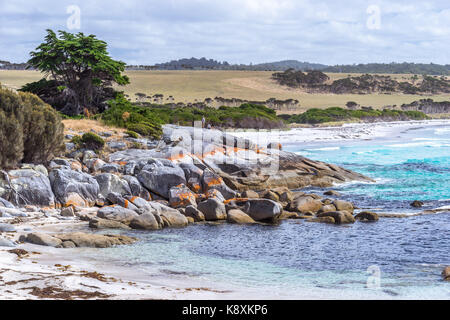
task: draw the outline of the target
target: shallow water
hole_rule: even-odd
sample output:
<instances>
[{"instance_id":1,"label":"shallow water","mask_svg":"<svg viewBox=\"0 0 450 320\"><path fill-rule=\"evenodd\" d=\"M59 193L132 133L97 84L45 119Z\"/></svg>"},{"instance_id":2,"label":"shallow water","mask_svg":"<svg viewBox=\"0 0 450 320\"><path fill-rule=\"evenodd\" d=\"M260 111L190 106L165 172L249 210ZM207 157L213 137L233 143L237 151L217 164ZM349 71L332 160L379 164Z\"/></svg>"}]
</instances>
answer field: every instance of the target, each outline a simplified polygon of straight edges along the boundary
<instances>
[{"instance_id":1,"label":"shallow water","mask_svg":"<svg viewBox=\"0 0 450 320\"><path fill-rule=\"evenodd\" d=\"M284 221L278 226L196 225L181 229L166 229L155 232L133 232L142 240L133 245L106 249L95 253L95 259L112 262L150 279L175 278L241 288L259 288L270 291L268 298L286 298L300 296L295 293L306 293L306 297L319 298L389 298L450 299L450 284L442 281L440 274L445 265L449 265L450 233L449 212L403 218L382 218L376 223L358 223L340 226L314 223L297 220ZM338 164L376 179L377 183L355 183L342 185L332 188L342 193L344 198L355 202L359 207L386 212L414 213L423 210L413 208L408 204L413 200L424 200L427 209L450 204L450 131L444 125L396 132L394 136L367 141L315 143L298 145L285 145L285 150L296 152L311 158ZM325 189L311 189L321 194ZM94 258L94 253L84 253Z\"/></svg>"}]
</instances>

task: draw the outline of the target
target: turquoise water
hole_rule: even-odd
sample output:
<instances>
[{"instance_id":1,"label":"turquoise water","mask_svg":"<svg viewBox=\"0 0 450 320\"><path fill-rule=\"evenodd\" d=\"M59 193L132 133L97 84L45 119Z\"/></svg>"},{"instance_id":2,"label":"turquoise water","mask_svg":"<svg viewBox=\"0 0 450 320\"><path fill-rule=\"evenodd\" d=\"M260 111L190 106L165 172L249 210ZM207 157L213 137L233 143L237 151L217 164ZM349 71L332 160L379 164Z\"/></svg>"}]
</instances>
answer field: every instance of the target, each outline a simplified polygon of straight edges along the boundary
<instances>
[{"instance_id":1,"label":"turquoise water","mask_svg":"<svg viewBox=\"0 0 450 320\"><path fill-rule=\"evenodd\" d=\"M264 298L351 298L450 299L450 284L441 280L440 273L445 265L449 265L450 237L449 212L430 215L422 215L405 218L383 218L375 223L358 223L341 226L306 222L302 220L287 220L276 226L201 225L195 225L180 229L166 229L155 232L130 232L142 240L133 245L101 250L102 256L97 251L89 257L111 262L148 279L164 283L164 279L185 279L203 286L228 286L232 289L250 289L265 292ZM450 204L450 131L445 127L435 126L397 132L391 137L367 141L316 143L284 146L285 150L293 151L311 158L335 163L375 178L376 183L355 183L336 186L335 190L342 192L344 198L355 202L359 207L386 212L414 212L422 210L413 208L408 204L413 200L423 200L426 208L434 208ZM313 192L321 193L327 190L310 188ZM370 270L379 271L379 276L372 274Z\"/></svg>"}]
</instances>

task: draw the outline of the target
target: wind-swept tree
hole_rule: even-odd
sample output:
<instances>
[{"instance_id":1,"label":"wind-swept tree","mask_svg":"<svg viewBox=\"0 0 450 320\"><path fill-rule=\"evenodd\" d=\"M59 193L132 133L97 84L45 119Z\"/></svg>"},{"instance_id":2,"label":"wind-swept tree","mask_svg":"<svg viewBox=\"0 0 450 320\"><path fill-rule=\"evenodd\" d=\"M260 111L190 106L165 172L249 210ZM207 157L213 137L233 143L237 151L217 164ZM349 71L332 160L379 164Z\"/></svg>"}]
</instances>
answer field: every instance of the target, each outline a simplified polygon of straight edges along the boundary
<instances>
[{"instance_id":1,"label":"wind-swept tree","mask_svg":"<svg viewBox=\"0 0 450 320\"><path fill-rule=\"evenodd\" d=\"M30 53L31 58L28 62L29 65L43 72L53 80L52 84L62 96L64 102L61 111L67 114L80 114L86 109L91 113L98 112L107 99L111 98L112 84L127 85L130 79L123 73L126 63L114 60L108 55L106 42L97 39L95 35L85 35L81 33L74 34L63 31L58 31L58 35L48 28L45 41ZM40 85L47 85L51 82L44 80ZM52 100L47 102L52 104Z\"/></svg>"}]
</instances>

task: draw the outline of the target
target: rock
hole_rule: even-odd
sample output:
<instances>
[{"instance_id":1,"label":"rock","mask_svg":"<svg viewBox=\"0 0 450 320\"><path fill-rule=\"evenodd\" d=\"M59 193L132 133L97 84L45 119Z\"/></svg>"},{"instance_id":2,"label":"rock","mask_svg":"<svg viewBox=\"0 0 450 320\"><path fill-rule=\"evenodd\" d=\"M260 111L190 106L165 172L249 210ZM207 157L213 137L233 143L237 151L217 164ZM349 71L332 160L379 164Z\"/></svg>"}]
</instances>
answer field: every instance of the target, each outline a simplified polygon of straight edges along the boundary
<instances>
[{"instance_id":1,"label":"rock","mask_svg":"<svg viewBox=\"0 0 450 320\"><path fill-rule=\"evenodd\" d=\"M410 204L412 207L418 207L416 208L421 207L425 204L421 201L417 200L416 200L414 201Z\"/></svg>"},{"instance_id":2,"label":"rock","mask_svg":"<svg viewBox=\"0 0 450 320\"><path fill-rule=\"evenodd\" d=\"M187 182L187 186L193 191L199 194L202 190L202 182L203 170L202 170L193 164L187 163L180 163L180 166L184 172Z\"/></svg>"},{"instance_id":3,"label":"rock","mask_svg":"<svg viewBox=\"0 0 450 320\"><path fill-rule=\"evenodd\" d=\"M241 210L237 209L232 209L227 212L227 221L231 223L242 224L250 224L255 223L255 220Z\"/></svg>"},{"instance_id":4,"label":"rock","mask_svg":"<svg viewBox=\"0 0 450 320\"><path fill-rule=\"evenodd\" d=\"M14 209L12 208L15 208L13 204L8 201L7 200L0 197L0 207L10 208Z\"/></svg>"},{"instance_id":5,"label":"rock","mask_svg":"<svg viewBox=\"0 0 450 320\"><path fill-rule=\"evenodd\" d=\"M46 246L57 247L61 245L62 241L59 239L53 236L47 234L41 233L29 233L29 234L21 236L19 240L30 243L40 245Z\"/></svg>"},{"instance_id":6,"label":"rock","mask_svg":"<svg viewBox=\"0 0 450 320\"><path fill-rule=\"evenodd\" d=\"M244 212L257 221L268 220L274 220L278 219L281 214L282 210L282 206L278 203L274 201L267 199L249 199L245 204Z\"/></svg>"},{"instance_id":7,"label":"rock","mask_svg":"<svg viewBox=\"0 0 450 320\"><path fill-rule=\"evenodd\" d=\"M197 207L199 211L200 211L204 214L205 220L209 221L220 220L225 220L227 217L225 206L224 204L216 199L212 198L206 200L199 203Z\"/></svg>"},{"instance_id":8,"label":"rock","mask_svg":"<svg viewBox=\"0 0 450 320\"><path fill-rule=\"evenodd\" d=\"M88 160L95 159L93 158L98 158L95 152L91 150L87 150L83 152L82 161L82 163L86 165Z\"/></svg>"},{"instance_id":9,"label":"rock","mask_svg":"<svg viewBox=\"0 0 450 320\"><path fill-rule=\"evenodd\" d=\"M188 218L191 217L192 217L195 222L205 221L205 217L203 213L195 207L191 205L188 205L185 209L185 214Z\"/></svg>"},{"instance_id":10,"label":"rock","mask_svg":"<svg viewBox=\"0 0 450 320\"><path fill-rule=\"evenodd\" d=\"M111 149L122 150L127 148L127 146L125 142L121 141L110 141L106 143Z\"/></svg>"},{"instance_id":11,"label":"rock","mask_svg":"<svg viewBox=\"0 0 450 320\"><path fill-rule=\"evenodd\" d=\"M323 206L321 201L314 198L308 195L304 195L306 196L302 196L295 198L290 202L289 206L289 210L298 212L303 213L307 212L311 212L315 213L319 211L322 207Z\"/></svg>"},{"instance_id":12,"label":"rock","mask_svg":"<svg viewBox=\"0 0 450 320\"><path fill-rule=\"evenodd\" d=\"M216 189L210 189L205 193L206 199L212 198L216 199L221 202L223 202L225 201L225 197L221 194L221 192Z\"/></svg>"},{"instance_id":13,"label":"rock","mask_svg":"<svg viewBox=\"0 0 450 320\"><path fill-rule=\"evenodd\" d=\"M148 189L153 192L167 199L169 198L169 192L170 188L182 184L186 185L186 181L184 171L179 167L174 168L170 167L157 167L151 172L144 170L139 173L137 177L140 182Z\"/></svg>"},{"instance_id":14,"label":"rock","mask_svg":"<svg viewBox=\"0 0 450 320\"><path fill-rule=\"evenodd\" d=\"M152 199L149 192L144 188L136 177L128 175L123 175L122 179L128 182L129 187L131 191L131 195L134 196L142 198L148 201Z\"/></svg>"},{"instance_id":15,"label":"rock","mask_svg":"<svg viewBox=\"0 0 450 320\"><path fill-rule=\"evenodd\" d=\"M334 218L330 216L322 216L324 217L319 217L309 218L305 220L308 222L314 222L325 223L334 224L336 223Z\"/></svg>"},{"instance_id":16,"label":"rock","mask_svg":"<svg viewBox=\"0 0 450 320\"><path fill-rule=\"evenodd\" d=\"M53 169L54 168L60 167L62 166L66 167L70 167L70 162L68 160L61 158L55 158L50 162L49 167Z\"/></svg>"},{"instance_id":17,"label":"rock","mask_svg":"<svg viewBox=\"0 0 450 320\"><path fill-rule=\"evenodd\" d=\"M71 217L75 216L74 210L72 206L68 207L66 207L61 210L60 215L63 216L67 217Z\"/></svg>"},{"instance_id":18,"label":"rock","mask_svg":"<svg viewBox=\"0 0 450 320\"><path fill-rule=\"evenodd\" d=\"M338 192L334 190L329 190L325 192L324 191L324 195L331 196L333 196L338 197L342 195Z\"/></svg>"},{"instance_id":19,"label":"rock","mask_svg":"<svg viewBox=\"0 0 450 320\"><path fill-rule=\"evenodd\" d=\"M188 221L186 217L177 210L155 201L148 202L148 204L157 212L154 214L156 219L160 218L164 226L169 227L183 227L188 225Z\"/></svg>"},{"instance_id":20,"label":"rock","mask_svg":"<svg viewBox=\"0 0 450 320\"><path fill-rule=\"evenodd\" d=\"M106 162L101 159L95 158L93 159L89 159L85 164L87 167L91 172L95 172L100 171L103 166L106 165Z\"/></svg>"},{"instance_id":21,"label":"rock","mask_svg":"<svg viewBox=\"0 0 450 320\"><path fill-rule=\"evenodd\" d=\"M259 198L259 194L256 192L252 190L247 190L242 193L242 198L252 198L254 199Z\"/></svg>"},{"instance_id":22,"label":"rock","mask_svg":"<svg viewBox=\"0 0 450 320\"><path fill-rule=\"evenodd\" d=\"M237 194L237 192L228 187L224 182L222 178L208 169L207 169L203 171L202 182L202 184L204 192L206 192L212 189L218 190L224 197L225 199L229 199L236 198Z\"/></svg>"},{"instance_id":23,"label":"rock","mask_svg":"<svg viewBox=\"0 0 450 320\"><path fill-rule=\"evenodd\" d=\"M7 223L0 223L0 232L16 232L16 228L12 225Z\"/></svg>"},{"instance_id":24,"label":"rock","mask_svg":"<svg viewBox=\"0 0 450 320\"><path fill-rule=\"evenodd\" d=\"M99 196L106 198L109 193L116 193L125 196L132 195L132 192L128 182L126 180L122 179L116 175L109 173L103 173L94 177L98 184L99 188Z\"/></svg>"},{"instance_id":25,"label":"rock","mask_svg":"<svg viewBox=\"0 0 450 320\"><path fill-rule=\"evenodd\" d=\"M124 208L129 209L135 211L137 211L138 208L131 202L120 195L121 194L115 193L109 193L106 197L106 198L110 203L114 205L118 205Z\"/></svg>"},{"instance_id":26,"label":"rock","mask_svg":"<svg viewBox=\"0 0 450 320\"><path fill-rule=\"evenodd\" d=\"M443 270L442 273L443 279L446 281L450 281L450 266L446 266Z\"/></svg>"},{"instance_id":27,"label":"rock","mask_svg":"<svg viewBox=\"0 0 450 320\"><path fill-rule=\"evenodd\" d=\"M8 239L1 237L0 238L0 247L15 247L16 245L15 243Z\"/></svg>"},{"instance_id":28,"label":"rock","mask_svg":"<svg viewBox=\"0 0 450 320\"><path fill-rule=\"evenodd\" d=\"M105 248L117 245L133 244L137 240L134 238L122 235L110 235L90 234L79 232L73 232L75 233L60 234L54 235L62 242L71 241L78 247L86 247Z\"/></svg>"},{"instance_id":29,"label":"rock","mask_svg":"<svg viewBox=\"0 0 450 320\"><path fill-rule=\"evenodd\" d=\"M112 163L108 163L104 165L103 165L100 170L105 173L118 173L120 170L120 166L118 164Z\"/></svg>"},{"instance_id":30,"label":"rock","mask_svg":"<svg viewBox=\"0 0 450 320\"><path fill-rule=\"evenodd\" d=\"M12 217L10 216L17 217L28 217L28 215L27 213L22 211L22 209L18 209L6 208L0 207L0 217Z\"/></svg>"},{"instance_id":31,"label":"rock","mask_svg":"<svg viewBox=\"0 0 450 320\"><path fill-rule=\"evenodd\" d=\"M352 203L347 201L339 200L334 200L332 204L336 207L337 211L346 211L350 213L353 213L354 209L354 207Z\"/></svg>"},{"instance_id":32,"label":"rock","mask_svg":"<svg viewBox=\"0 0 450 320\"><path fill-rule=\"evenodd\" d=\"M294 197L294 195L292 191L285 187L277 187L279 188L274 188L272 191L276 193L278 195L280 203L281 202L288 202L288 203L292 201Z\"/></svg>"},{"instance_id":33,"label":"rock","mask_svg":"<svg viewBox=\"0 0 450 320\"><path fill-rule=\"evenodd\" d=\"M378 214L374 212L365 211L363 212L358 213L355 217L356 220L367 221L378 221L379 219Z\"/></svg>"},{"instance_id":34,"label":"rock","mask_svg":"<svg viewBox=\"0 0 450 320\"><path fill-rule=\"evenodd\" d=\"M190 205L196 205L196 198L193 192L188 188L184 185L178 185L180 186L175 186L170 188L169 193L169 202L170 206L175 207L173 208L184 207Z\"/></svg>"},{"instance_id":35,"label":"rock","mask_svg":"<svg viewBox=\"0 0 450 320\"><path fill-rule=\"evenodd\" d=\"M334 212L328 212L320 213L316 216L319 217L333 217L335 221L336 224L340 224L353 223L355 222L355 218L352 215L352 214L346 211L336 211Z\"/></svg>"},{"instance_id":36,"label":"rock","mask_svg":"<svg viewBox=\"0 0 450 320\"><path fill-rule=\"evenodd\" d=\"M321 209L318 211L319 213L328 212L332 212L337 211L336 207L332 204L327 204L329 205L323 205Z\"/></svg>"},{"instance_id":37,"label":"rock","mask_svg":"<svg viewBox=\"0 0 450 320\"><path fill-rule=\"evenodd\" d=\"M30 169L20 169L18 170L12 170L2 176L0 173L0 197L3 198L16 205L30 205L28 204L43 206L55 206L55 199L48 176L41 172Z\"/></svg>"},{"instance_id":38,"label":"rock","mask_svg":"<svg viewBox=\"0 0 450 320\"><path fill-rule=\"evenodd\" d=\"M112 220L120 222L127 225L136 217L139 215L134 211L129 209L127 209L116 205L114 206L110 206L101 208L97 213L97 217L109 220Z\"/></svg>"},{"instance_id":39,"label":"rock","mask_svg":"<svg viewBox=\"0 0 450 320\"><path fill-rule=\"evenodd\" d=\"M264 191L261 195L260 198L269 199L278 202L279 200L279 196L274 192L270 190L266 190L268 191Z\"/></svg>"},{"instance_id":40,"label":"rock","mask_svg":"<svg viewBox=\"0 0 450 320\"><path fill-rule=\"evenodd\" d=\"M64 207L71 205L83 207L94 206L99 193L99 185L93 177L85 173L67 169L55 169L50 172L49 177L52 188L58 202Z\"/></svg>"},{"instance_id":41,"label":"rock","mask_svg":"<svg viewBox=\"0 0 450 320\"><path fill-rule=\"evenodd\" d=\"M61 245L61 247L66 248L76 248L76 246L74 242L70 241L63 241Z\"/></svg>"},{"instance_id":42,"label":"rock","mask_svg":"<svg viewBox=\"0 0 450 320\"><path fill-rule=\"evenodd\" d=\"M152 213L144 213L134 218L130 223L130 227L134 229L153 230L161 229L160 228L160 226L155 217Z\"/></svg>"},{"instance_id":43,"label":"rock","mask_svg":"<svg viewBox=\"0 0 450 320\"><path fill-rule=\"evenodd\" d=\"M284 210L283 210L280 216L279 217L280 220L289 219L295 219L299 217L297 213Z\"/></svg>"},{"instance_id":44,"label":"rock","mask_svg":"<svg viewBox=\"0 0 450 320\"><path fill-rule=\"evenodd\" d=\"M118 221L104 219L98 218L94 218L89 220L89 227L95 229L123 229L125 230L132 229L128 226Z\"/></svg>"}]
</instances>

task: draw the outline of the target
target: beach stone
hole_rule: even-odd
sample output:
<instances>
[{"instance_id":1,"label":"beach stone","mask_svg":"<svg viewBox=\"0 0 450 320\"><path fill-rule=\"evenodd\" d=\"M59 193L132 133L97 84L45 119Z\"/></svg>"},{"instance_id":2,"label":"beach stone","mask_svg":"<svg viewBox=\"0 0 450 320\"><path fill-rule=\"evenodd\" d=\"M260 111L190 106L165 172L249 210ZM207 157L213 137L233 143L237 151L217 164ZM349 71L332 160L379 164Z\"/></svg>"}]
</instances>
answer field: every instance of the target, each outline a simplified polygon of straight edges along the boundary
<instances>
[{"instance_id":1,"label":"beach stone","mask_svg":"<svg viewBox=\"0 0 450 320\"><path fill-rule=\"evenodd\" d=\"M260 198L269 199L278 202L279 200L279 196L274 192L270 190L266 190L268 191L264 191L261 195Z\"/></svg>"},{"instance_id":2,"label":"beach stone","mask_svg":"<svg viewBox=\"0 0 450 320\"><path fill-rule=\"evenodd\" d=\"M12 225L7 223L0 223L0 232L16 232L16 228Z\"/></svg>"},{"instance_id":3,"label":"beach stone","mask_svg":"<svg viewBox=\"0 0 450 320\"><path fill-rule=\"evenodd\" d=\"M421 201L417 200L416 200L414 201L410 204L412 207L418 207L416 208L421 207L425 204Z\"/></svg>"},{"instance_id":4,"label":"beach stone","mask_svg":"<svg viewBox=\"0 0 450 320\"><path fill-rule=\"evenodd\" d=\"M155 230L160 229L160 225L157 221L155 217L152 213L144 213L134 218L130 223L130 227L134 229L153 230Z\"/></svg>"},{"instance_id":5,"label":"beach stone","mask_svg":"<svg viewBox=\"0 0 450 320\"><path fill-rule=\"evenodd\" d=\"M203 170L202 170L193 164L189 163L180 163L179 167L180 166L184 172L186 177L187 185L190 189L196 193L200 193L202 190L202 182Z\"/></svg>"},{"instance_id":6,"label":"beach stone","mask_svg":"<svg viewBox=\"0 0 450 320\"><path fill-rule=\"evenodd\" d=\"M61 247L66 248L76 248L76 246L74 242L70 241L63 241L61 245Z\"/></svg>"},{"instance_id":7,"label":"beach stone","mask_svg":"<svg viewBox=\"0 0 450 320\"><path fill-rule=\"evenodd\" d=\"M251 218L251 217L241 210L237 209L232 209L227 212L227 221L231 223L242 224L250 224L255 223L255 220Z\"/></svg>"},{"instance_id":8,"label":"beach stone","mask_svg":"<svg viewBox=\"0 0 450 320\"><path fill-rule=\"evenodd\" d=\"M308 222L315 222L324 223L335 224L336 222L334 218L330 216L322 216L324 217L320 217L308 218L305 220Z\"/></svg>"},{"instance_id":9,"label":"beach stone","mask_svg":"<svg viewBox=\"0 0 450 320\"><path fill-rule=\"evenodd\" d=\"M226 209L224 204L218 200L214 198L211 198L206 200L199 203L197 207L199 211L201 211L207 221L221 220L225 220L227 218Z\"/></svg>"},{"instance_id":10,"label":"beach stone","mask_svg":"<svg viewBox=\"0 0 450 320\"><path fill-rule=\"evenodd\" d=\"M365 212L361 212L354 216L356 220L367 221L378 221L379 219L377 213L368 211L363 211Z\"/></svg>"},{"instance_id":11,"label":"beach stone","mask_svg":"<svg viewBox=\"0 0 450 320\"><path fill-rule=\"evenodd\" d=\"M446 281L450 281L450 266L446 266L443 270L442 273L443 279Z\"/></svg>"},{"instance_id":12,"label":"beach stone","mask_svg":"<svg viewBox=\"0 0 450 320\"><path fill-rule=\"evenodd\" d=\"M242 193L242 198L252 198L254 199L259 198L259 194L256 192L252 190L247 190Z\"/></svg>"},{"instance_id":13,"label":"beach stone","mask_svg":"<svg viewBox=\"0 0 450 320\"><path fill-rule=\"evenodd\" d=\"M352 213L353 213L354 209L354 207L352 203L347 201L339 200L334 200L332 204L336 207L337 211L346 211Z\"/></svg>"},{"instance_id":14,"label":"beach stone","mask_svg":"<svg viewBox=\"0 0 450 320\"><path fill-rule=\"evenodd\" d=\"M225 197L221 194L221 192L216 189L209 189L205 194L205 195L207 199L212 198L219 200L217 201L223 202L225 201Z\"/></svg>"},{"instance_id":15,"label":"beach stone","mask_svg":"<svg viewBox=\"0 0 450 320\"><path fill-rule=\"evenodd\" d=\"M0 237L0 247L16 247L16 244L10 240L2 237Z\"/></svg>"},{"instance_id":16,"label":"beach stone","mask_svg":"<svg viewBox=\"0 0 450 320\"><path fill-rule=\"evenodd\" d=\"M188 205L185 209L184 215L185 214L188 218L191 217L192 217L195 222L198 222L205 221L205 217L203 213L194 206L192 205Z\"/></svg>"},{"instance_id":17,"label":"beach stone","mask_svg":"<svg viewBox=\"0 0 450 320\"><path fill-rule=\"evenodd\" d=\"M159 223L158 218L159 216L160 220L165 227L183 227L188 225L188 221L186 217L177 210L156 201L151 201L147 203L157 212L153 214Z\"/></svg>"},{"instance_id":18,"label":"beach stone","mask_svg":"<svg viewBox=\"0 0 450 320\"><path fill-rule=\"evenodd\" d=\"M333 212L326 212L317 214L317 217L333 217L335 221L336 224L341 224L354 223L355 219L351 213L347 211L337 211Z\"/></svg>"},{"instance_id":19,"label":"beach stone","mask_svg":"<svg viewBox=\"0 0 450 320\"><path fill-rule=\"evenodd\" d=\"M237 192L233 190L225 184L223 180L220 176L208 169L207 169L203 171L202 181L203 191L206 192L212 189L216 189L217 190L223 195L225 199L229 199L236 198L237 194Z\"/></svg>"},{"instance_id":20,"label":"beach stone","mask_svg":"<svg viewBox=\"0 0 450 320\"><path fill-rule=\"evenodd\" d=\"M97 213L97 217L104 219L117 221L127 225L136 217L139 215L134 211L129 209L128 209L115 205L113 206L109 206L101 208Z\"/></svg>"},{"instance_id":21,"label":"beach stone","mask_svg":"<svg viewBox=\"0 0 450 320\"><path fill-rule=\"evenodd\" d=\"M0 207L11 208L15 208L15 206L11 203L5 199L0 197Z\"/></svg>"},{"instance_id":22,"label":"beach stone","mask_svg":"<svg viewBox=\"0 0 450 320\"><path fill-rule=\"evenodd\" d=\"M53 236L47 234L41 233L30 233L26 235L22 235L19 239L21 241L39 245L47 246L56 247L60 246L62 242L61 240Z\"/></svg>"},{"instance_id":23,"label":"beach stone","mask_svg":"<svg viewBox=\"0 0 450 320\"><path fill-rule=\"evenodd\" d=\"M74 210L72 206L68 207L66 207L61 210L60 215L66 217L71 217L75 216Z\"/></svg>"},{"instance_id":24,"label":"beach stone","mask_svg":"<svg viewBox=\"0 0 450 320\"><path fill-rule=\"evenodd\" d=\"M178 185L180 186L175 186L170 188L169 193L169 205L175 208L181 207L184 207L188 205L196 205L196 199L195 195L189 188L184 185Z\"/></svg>"},{"instance_id":25,"label":"beach stone","mask_svg":"<svg viewBox=\"0 0 450 320\"><path fill-rule=\"evenodd\" d=\"M59 239L62 242L71 241L78 247L84 247L105 248L110 247L116 245L120 245L131 244L137 240L134 238L122 235L109 235L91 234L79 232L72 232L74 233L60 234L55 235L55 238Z\"/></svg>"},{"instance_id":26,"label":"beach stone","mask_svg":"<svg viewBox=\"0 0 450 320\"><path fill-rule=\"evenodd\" d=\"M246 203L243 211L256 221L267 220L274 220L278 219L281 214L282 210L282 206L278 203L274 201L267 199L249 199Z\"/></svg>"},{"instance_id":27,"label":"beach stone","mask_svg":"<svg viewBox=\"0 0 450 320\"><path fill-rule=\"evenodd\" d=\"M280 202L288 202L288 203L292 201L294 197L294 195L292 191L285 187L277 187L279 188L274 188L272 191L276 193L278 196Z\"/></svg>"},{"instance_id":28,"label":"beach stone","mask_svg":"<svg viewBox=\"0 0 450 320\"><path fill-rule=\"evenodd\" d=\"M58 202L64 207L72 205L83 207L89 207L95 205L99 192L99 185L96 180L88 174L82 172L66 169L55 169L50 172L49 177L52 188Z\"/></svg>"},{"instance_id":29,"label":"beach stone","mask_svg":"<svg viewBox=\"0 0 450 320\"><path fill-rule=\"evenodd\" d=\"M280 220L287 219L295 219L299 217L297 213L295 212L294 212L283 210L280 216L279 217Z\"/></svg>"},{"instance_id":30,"label":"beach stone","mask_svg":"<svg viewBox=\"0 0 450 320\"><path fill-rule=\"evenodd\" d=\"M110 203L114 205L118 205L124 208L129 209L135 211L137 211L138 208L131 202L127 199L126 199L121 195L117 193L112 193L114 192L107 194L106 198Z\"/></svg>"},{"instance_id":31,"label":"beach stone","mask_svg":"<svg viewBox=\"0 0 450 320\"><path fill-rule=\"evenodd\" d=\"M289 206L289 210L298 212L303 213L308 212L312 212L316 213L317 212L321 209L323 205L321 201L317 199L315 199L309 195L304 195L306 196L301 196L296 198L290 202Z\"/></svg>"},{"instance_id":32,"label":"beach stone","mask_svg":"<svg viewBox=\"0 0 450 320\"><path fill-rule=\"evenodd\" d=\"M338 192L334 190L329 190L325 192L324 191L324 195L331 196L333 196L338 197L342 195Z\"/></svg>"},{"instance_id":33,"label":"beach stone","mask_svg":"<svg viewBox=\"0 0 450 320\"><path fill-rule=\"evenodd\" d=\"M132 229L128 226L118 221L110 220L100 218L96 217L98 218L93 218L89 220L89 227L95 229L122 229L127 230Z\"/></svg>"},{"instance_id":34,"label":"beach stone","mask_svg":"<svg viewBox=\"0 0 450 320\"><path fill-rule=\"evenodd\" d=\"M0 175L0 197L6 199L11 203L17 205L24 205L55 206L55 199L48 176L40 171L38 171L31 169L20 169L18 170L11 170L5 175Z\"/></svg>"},{"instance_id":35,"label":"beach stone","mask_svg":"<svg viewBox=\"0 0 450 320\"><path fill-rule=\"evenodd\" d=\"M132 195L132 192L128 182L125 180L111 173L103 173L94 177L97 182L99 186L99 195L106 198L109 193L117 193L123 196Z\"/></svg>"},{"instance_id":36,"label":"beach stone","mask_svg":"<svg viewBox=\"0 0 450 320\"><path fill-rule=\"evenodd\" d=\"M157 167L151 172L143 170L139 173L137 177L140 182L148 189L153 192L167 199L169 198L169 192L170 188L179 185L184 184L185 186L186 182L184 171L179 167Z\"/></svg>"},{"instance_id":37,"label":"beach stone","mask_svg":"<svg viewBox=\"0 0 450 320\"><path fill-rule=\"evenodd\" d=\"M150 193L144 188L136 177L128 175L123 175L122 179L128 182L129 187L131 191L131 195L134 196L142 198L149 201L151 198Z\"/></svg>"},{"instance_id":38,"label":"beach stone","mask_svg":"<svg viewBox=\"0 0 450 320\"><path fill-rule=\"evenodd\" d=\"M328 205L323 205L321 209L320 208L319 213L328 212L332 212L337 211L336 207L332 204L326 204Z\"/></svg>"},{"instance_id":39,"label":"beach stone","mask_svg":"<svg viewBox=\"0 0 450 320\"><path fill-rule=\"evenodd\" d=\"M0 207L0 217L12 217L10 216L17 217L28 217L28 214L21 209L11 208L6 208Z\"/></svg>"}]
</instances>

